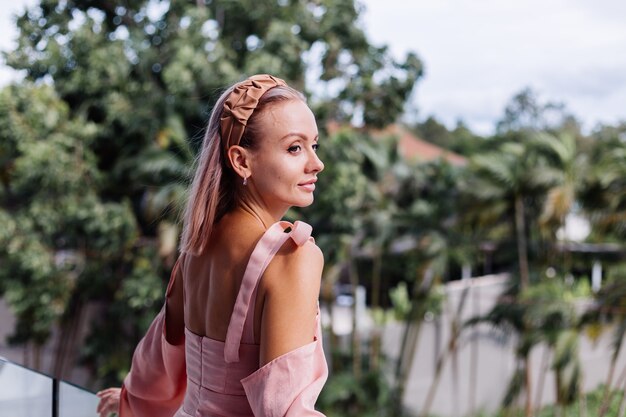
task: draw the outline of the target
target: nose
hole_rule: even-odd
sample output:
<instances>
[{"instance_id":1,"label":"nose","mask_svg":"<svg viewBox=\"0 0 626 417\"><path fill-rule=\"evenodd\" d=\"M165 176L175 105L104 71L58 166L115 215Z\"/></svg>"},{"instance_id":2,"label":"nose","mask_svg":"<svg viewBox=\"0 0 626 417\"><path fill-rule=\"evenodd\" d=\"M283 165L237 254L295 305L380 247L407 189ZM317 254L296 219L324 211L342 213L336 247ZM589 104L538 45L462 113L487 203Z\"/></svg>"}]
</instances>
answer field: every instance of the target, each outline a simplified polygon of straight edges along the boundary
<instances>
[{"instance_id":1,"label":"nose","mask_svg":"<svg viewBox=\"0 0 626 417\"><path fill-rule=\"evenodd\" d=\"M311 172L321 172L324 168L324 164L318 156L316 152L312 151L310 156L309 161L308 167Z\"/></svg>"}]
</instances>

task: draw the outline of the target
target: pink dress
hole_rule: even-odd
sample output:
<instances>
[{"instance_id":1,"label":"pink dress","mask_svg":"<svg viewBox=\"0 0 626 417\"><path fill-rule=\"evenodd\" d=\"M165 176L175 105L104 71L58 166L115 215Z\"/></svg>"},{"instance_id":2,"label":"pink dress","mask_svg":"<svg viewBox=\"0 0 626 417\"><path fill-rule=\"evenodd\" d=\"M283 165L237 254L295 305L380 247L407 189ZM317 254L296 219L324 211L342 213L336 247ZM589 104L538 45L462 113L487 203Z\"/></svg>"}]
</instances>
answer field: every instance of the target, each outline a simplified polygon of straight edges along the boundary
<instances>
[{"instance_id":1,"label":"pink dress","mask_svg":"<svg viewBox=\"0 0 626 417\"><path fill-rule=\"evenodd\" d=\"M234 308L224 342L195 334L185 328L185 344L170 345L165 339L165 305L134 352L131 370L123 383L120 410L120 417L134 416L139 417L211 417L215 416L232 417L265 416L269 417L324 416L313 408L328 375L328 370L323 351L318 309L316 332L310 343L285 354L259 368L259 345L254 343L253 326L257 284L273 257L289 237L300 246L310 240L311 227L301 221L292 225L286 222L278 222L271 226L258 242L249 260ZM171 278L167 292L168 296L175 278ZM178 263L171 275L176 276Z\"/></svg>"}]
</instances>

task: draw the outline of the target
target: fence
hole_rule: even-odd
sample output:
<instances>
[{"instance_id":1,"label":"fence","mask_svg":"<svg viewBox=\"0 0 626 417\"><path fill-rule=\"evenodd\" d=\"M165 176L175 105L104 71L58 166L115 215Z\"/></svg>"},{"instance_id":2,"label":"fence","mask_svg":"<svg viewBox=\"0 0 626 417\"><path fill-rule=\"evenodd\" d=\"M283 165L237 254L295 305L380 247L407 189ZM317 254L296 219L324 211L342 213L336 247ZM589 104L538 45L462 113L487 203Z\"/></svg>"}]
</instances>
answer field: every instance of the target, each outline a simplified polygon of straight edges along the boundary
<instances>
[{"instance_id":1,"label":"fence","mask_svg":"<svg viewBox=\"0 0 626 417\"><path fill-rule=\"evenodd\" d=\"M42 374L0 358L0 417L40 417L44 416L59 417L97 417L96 408L98 400L95 394L61 380Z\"/></svg>"}]
</instances>

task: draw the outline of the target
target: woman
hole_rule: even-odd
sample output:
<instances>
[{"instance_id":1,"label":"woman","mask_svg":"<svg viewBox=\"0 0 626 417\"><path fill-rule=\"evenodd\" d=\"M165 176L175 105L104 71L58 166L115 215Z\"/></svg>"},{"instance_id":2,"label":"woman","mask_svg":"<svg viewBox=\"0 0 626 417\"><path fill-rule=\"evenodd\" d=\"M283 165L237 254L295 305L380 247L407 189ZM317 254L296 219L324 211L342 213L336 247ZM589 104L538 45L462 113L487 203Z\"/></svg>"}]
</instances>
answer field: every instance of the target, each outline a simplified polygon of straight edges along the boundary
<instances>
[{"instance_id":1,"label":"woman","mask_svg":"<svg viewBox=\"0 0 626 417\"><path fill-rule=\"evenodd\" d=\"M216 103L209 122L185 214L180 256L172 272L164 306L135 351L131 369L121 388L101 390L98 411L102 417L119 410L121 416L321 416L313 407L328 374L322 347L317 300L323 263L322 253L310 237L311 227L299 221L293 225L280 221L290 206L304 207L312 204L317 175L325 167L317 155L318 133L314 116L300 93L286 85L283 80L269 75L256 75L229 88Z\"/></svg>"}]
</instances>

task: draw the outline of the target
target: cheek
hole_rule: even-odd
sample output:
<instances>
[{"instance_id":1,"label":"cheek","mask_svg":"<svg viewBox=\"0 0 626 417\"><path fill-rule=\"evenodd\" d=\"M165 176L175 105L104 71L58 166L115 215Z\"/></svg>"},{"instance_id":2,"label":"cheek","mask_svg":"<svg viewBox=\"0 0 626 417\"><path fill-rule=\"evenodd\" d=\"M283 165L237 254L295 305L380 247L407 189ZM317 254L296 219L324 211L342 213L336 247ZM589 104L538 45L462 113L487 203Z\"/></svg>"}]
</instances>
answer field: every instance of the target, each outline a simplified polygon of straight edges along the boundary
<instances>
[{"instance_id":1,"label":"cheek","mask_svg":"<svg viewBox=\"0 0 626 417\"><path fill-rule=\"evenodd\" d=\"M283 182L292 181L297 177L297 171L294 165L294 161L288 158L275 161L275 162L268 171L269 177L275 181Z\"/></svg>"},{"instance_id":2,"label":"cheek","mask_svg":"<svg viewBox=\"0 0 626 417\"><path fill-rule=\"evenodd\" d=\"M264 187L275 188L285 181L287 176L285 174L284 169L282 165L278 163L273 163L269 164L266 164L263 170L257 179L261 181L264 185Z\"/></svg>"},{"instance_id":3,"label":"cheek","mask_svg":"<svg viewBox=\"0 0 626 417\"><path fill-rule=\"evenodd\" d=\"M259 180L263 182L266 186L271 188L278 187L284 188L293 186L302 180L302 162L290 155L286 155L285 157L265 158L259 162L258 166L263 168Z\"/></svg>"}]
</instances>

